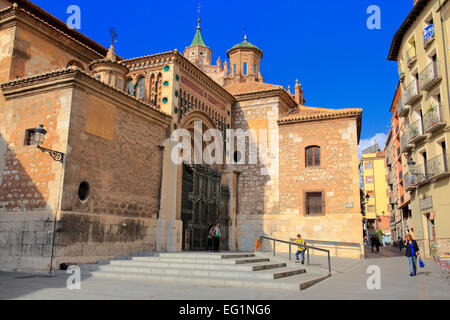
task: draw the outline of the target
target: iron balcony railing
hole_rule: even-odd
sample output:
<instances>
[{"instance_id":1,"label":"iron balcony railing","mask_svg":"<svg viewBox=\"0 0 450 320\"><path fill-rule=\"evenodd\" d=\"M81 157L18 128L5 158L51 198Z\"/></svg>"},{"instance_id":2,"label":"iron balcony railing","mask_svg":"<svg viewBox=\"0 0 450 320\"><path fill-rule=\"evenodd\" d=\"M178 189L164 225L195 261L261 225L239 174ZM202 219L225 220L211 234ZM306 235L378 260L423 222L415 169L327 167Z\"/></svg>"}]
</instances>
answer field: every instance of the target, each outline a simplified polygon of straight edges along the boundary
<instances>
[{"instance_id":1,"label":"iron balcony railing","mask_svg":"<svg viewBox=\"0 0 450 320\"><path fill-rule=\"evenodd\" d=\"M408 139L409 139L408 143L414 143L420 140L425 137L424 134L422 122L422 119L420 118L413 123L413 124L408 127Z\"/></svg>"},{"instance_id":2,"label":"iron balcony railing","mask_svg":"<svg viewBox=\"0 0 450 320\"><path fill-rule=\"evenodd\" d=\"M420 71L419 77L420 89L426 91L430 90L433 86L439 82L442 78L439 71L439 62L437 61L432 61L421 73Z\"/></svg>"},{"instance_id":3,"label":"iron balcony railing","mask_svg":"<svg viewBox=\"0 0 450 320\"><path fill-rule=\"evenodd\" d=\"M412 149L412 145L409 143L410 139L409 138L409 134L408 130L405 130L405 131L401 137L401 151L407 153Z\"/></svg>"},{"instance_id":4,"label":"iron balcony railing","mask_svg":"<svg viewBox=\"0 0 450 320\"><path fill-rule=\"evenodd\" d=\"M409 168L409 172L405 175L404 180L404 185L406 190L408 190L412 188L421 186L429 181L429 176L427 163L419 165L417 165Z\"/></svg>"},{"instance_id":5,"label":"iron balcony railing","mask_svg":"<svg viewBox=\"0 0 450 320\"><path fill-rule=\"evenodd\" d=\"M427 171L429 178L434 180L448 175L450 174L449 169L448 161L449 155L447 154L443 154L427 161Z\"/></svg>"},{"instance_id":6,"label":"iron balcony railing","mask_svg":"<svg viewBox=\"0 0 450 320\"><path fill-rule=\"evenodd\" d=\"M422 95L420 92L419 86L419 82L417 79L413 79L410 84L406 87L403 98L403 101L404 105L412 105L422 97Z\"/></svg>"},{"instance_id":7,"label":"iron balcony railing","mask_svg":"<svg viewBox=\"0 0 450 320\"><path fill-rule=\"evenodd\" d=\"M427 132L433 132L446 125L446 122L444 121L442 113L443 107L442 105L430 105L430 108L428 112L423 116L424 124L424 131Z\"/></svg>"},{"instance_id":8,"label":"iron balcony railing","mask_svg":"<svg viewBox=\"0 0 450 320\"><path fill-rule=\"evenodd\" d=\"M399 116L402 117L406 117L408 115L409 111L409 107L404 105L402 101L402 99L399 99L397 104L397 108Z\"/></svg>"},{"instance_id":9,"label":"iron balcony railing","mask_svg":"<svg viewBox=\"0 0 450 320\"><path fill-rule=\"evenodd\" d=\"M407 57L407 63L408 65L412 63L417 60L416 50L415 46L414 46L409 49L408 49L406 53Z\"/></svg>"},{"instance_id":10,"label":"iron balcony railing","mask_svg":"<svg viewBox=\"0 0 450 320\"><path fill-rule=\"evenodd\" d=\"M404 186L406 190L408 190L414 186L416 182L415 175L410 171L406 173L404 179Z\"/></svg>"}]
</instances>

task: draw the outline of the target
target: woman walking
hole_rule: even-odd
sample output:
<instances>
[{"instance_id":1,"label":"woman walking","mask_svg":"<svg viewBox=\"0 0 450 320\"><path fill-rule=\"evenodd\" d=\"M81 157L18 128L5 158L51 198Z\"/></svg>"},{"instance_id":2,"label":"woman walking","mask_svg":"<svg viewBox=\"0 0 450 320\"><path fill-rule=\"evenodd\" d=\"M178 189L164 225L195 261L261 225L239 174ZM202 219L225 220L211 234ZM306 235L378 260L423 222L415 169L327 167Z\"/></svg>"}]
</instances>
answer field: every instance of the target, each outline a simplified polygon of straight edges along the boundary
<instances>
[{"instance_id":1,"label":"woman walking","mask_svg":"<svg viewBox=\"0 0 450 320\"><path fill-rule=\"evenodd\" d=\"M406 238L405 245L406 253L405 251L405 256L408 257L409 263L410 272L410 276L415 276L417 271L417 259L418 255L420 258L419 248L416 241L412 239L411 235L407 234L405 238Z\"/></svg>"}]
</instances>

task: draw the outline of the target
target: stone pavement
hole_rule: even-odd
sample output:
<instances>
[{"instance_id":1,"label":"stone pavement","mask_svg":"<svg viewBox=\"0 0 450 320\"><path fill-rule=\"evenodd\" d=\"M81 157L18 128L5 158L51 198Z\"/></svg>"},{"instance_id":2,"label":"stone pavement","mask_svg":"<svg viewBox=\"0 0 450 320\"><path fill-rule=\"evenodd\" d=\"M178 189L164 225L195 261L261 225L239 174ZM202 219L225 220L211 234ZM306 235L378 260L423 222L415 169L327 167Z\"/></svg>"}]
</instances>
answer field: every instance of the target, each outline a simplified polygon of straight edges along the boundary
<instances>
[{"instance_id":1,"label":"stone pavement","mask_svg":"<svg viewBox=\"0 0 450 320\"><path fill-rule=\"evenodd\" d=\"M112 279L90 278L82 277L81 290L70 290L66 288L66 280L69 275L59 275L50 277L43 275L0 272L0 299L87 299L153 299L164 300L168 299L181 300L259 300L264 299L271 300L278 299L285 300L308 299L443 299L450 300L450 279L445 280L439 273L439 267L430 259L425 260L426 267L419 270L418 275L412 279L409 275L408 262L405 256L395 254L395 248L381 248L379 253L362 260L340 259L332 258L333 276L303 291L296 292L292 291L267 290L243 288L227 288L173 284L160 282L124 281ZM366 283L368 278L367 268L372 265L380 266L381 274L381 289L368 290ZM311 256L311 263L318 264L324 264L323 257Z\"/></svg>"}]
</instances>

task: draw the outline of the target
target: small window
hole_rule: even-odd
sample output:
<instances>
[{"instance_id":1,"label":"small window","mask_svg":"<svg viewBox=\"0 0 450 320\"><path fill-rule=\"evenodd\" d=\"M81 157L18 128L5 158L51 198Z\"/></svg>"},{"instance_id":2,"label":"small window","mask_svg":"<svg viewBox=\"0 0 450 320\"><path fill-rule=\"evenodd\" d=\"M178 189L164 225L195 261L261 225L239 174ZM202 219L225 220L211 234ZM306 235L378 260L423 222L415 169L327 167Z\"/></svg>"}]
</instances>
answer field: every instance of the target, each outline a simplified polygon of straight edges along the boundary
<instances>
[{"instance_id":1,"label":"small window","mask_svg":"<svg viewBox=\"0 0 450 320\"><path fill-rule=\"evenodd\" d=\"M316 146L310 146L312 147L307 147L305 150L305 167L319 167L320 165L320 147Z\"/></svg>"},{"instance_id":2,"label":"small window","mask_svg":"<svg viewBox=\"0 0 450 320\"><path fill-rule=\"evenodd\" d=\"M325 203L324 199L323 192L306 192L305 195L305 214L308 215L316 215L325 214Z\"/></svg>"},{"instance_id":3,"label":"small window","mask_svg":"<svg viewBox=\"0 0 450 320\"><path fill-rule=\"evenodd\" d=\"M25 133L24 145L27 146L34 145L35 143L35 134L34 130L36 129L27 129Z\"/></svg>"},{"instance_id":4,"label":"small window","mask_svg":"<svg viewBox=\"0 0 450 320\"><path fill-rule=\"evenodd\" d=\"M137 98L140 99L144 99L145 95L145 78L143 77L139 79L137 83Z\"/></svg>"},{"instance_id":5,"label":"small window","mask_svg":"<svg viewBox=\"0 0 450 320\"><path fill-rule=\"evenodd\" d=\"M257 66L258 65L254 64L254 74L257 75L258 74L257 71Z\"/></svg>"},{"instance_id":6,"label":"small window","mask_svg":"<svg viewBox=\"0 0 450 320\"><path fill-rule=\"evenodd\" d=\"M249 63L245 62L243 64L243 75L247 75L248 73L248 64Z\"/></svg>"},{"instance_id":7,"label":"small window","mask_svg":"<svg viewBox=\"0 0 450 320\"><path fill-rule=\"evenodd\" d=\"M236 75L237 70L236 69L236 64L233 64L233 75Z\"/></svg>"},{"instance_id":8,"label":"small window","mask_svg":"<svg viewBox=\"0 0 450 320\"><path fill-rule=\"evenodd\" d=\"M371 213L372 213L376 212L375 207L375 205L368 205L368 210L367 211Z\"/></svg>"},{"instance_id":9,"label":"small window","mask_svg":"<svg viewBox=\"0 0 450 320\"><path fill-rule=\"evenodd\" d=\"M374 191L368 191L367 194L369 197L370 198L374 198Z\"/></svg>"},{"instance_id":10,"label":"small window","mask_svg":"<svg viewBox=\"0 0 450 320\"><path fill-rule=\"evenodd\" d=\"M371 161L367 161L363 163L365 164L364 165L365 169L372 169L372 163Z\"/></svg>"},{"instance_id":11,"label":"small window","mask_svg":"<svg viewBox=\"0 0 450 320\"><path fill-rule=\"evenodd\" d=\"M126 93L127 93L133 96L135 95L135 87L132 80L131 79L127 81L126 86Z\"/></svg>"},{"instance_id":12,"label":"small window","mask_svg":"<svg viewBox=\"0 0 450 320\"><path fill-rule=\"evenodd\" d=\"M366 183L369 184L373 184L373 177L371 176L367 177L366 178Z\"/></svg>"}]
</instances>

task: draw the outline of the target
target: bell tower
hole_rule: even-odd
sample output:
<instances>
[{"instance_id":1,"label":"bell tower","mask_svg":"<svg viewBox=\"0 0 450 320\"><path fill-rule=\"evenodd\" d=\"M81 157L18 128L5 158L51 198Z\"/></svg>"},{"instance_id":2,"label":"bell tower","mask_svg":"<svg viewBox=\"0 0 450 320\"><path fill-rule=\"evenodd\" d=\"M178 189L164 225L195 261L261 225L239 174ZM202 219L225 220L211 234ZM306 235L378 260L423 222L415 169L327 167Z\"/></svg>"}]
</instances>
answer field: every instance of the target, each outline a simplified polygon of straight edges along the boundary
<instances>
[{"instance_id":1,"label":"bell tower","mask_svg":"<svg viewBox=\"0 0 450 320\"><path fill-rule=\"evenodd\" d=\"M191 62L200 67L205 65L207 66L211 65L212 52L209 47L205 44L201 34L201 29L200 25L201 21L200 16L200 4L198 10L198 15L196 31L194 38L190 46L185 48L183 53L186 58Z\"/></svg>"}]
</instances>

